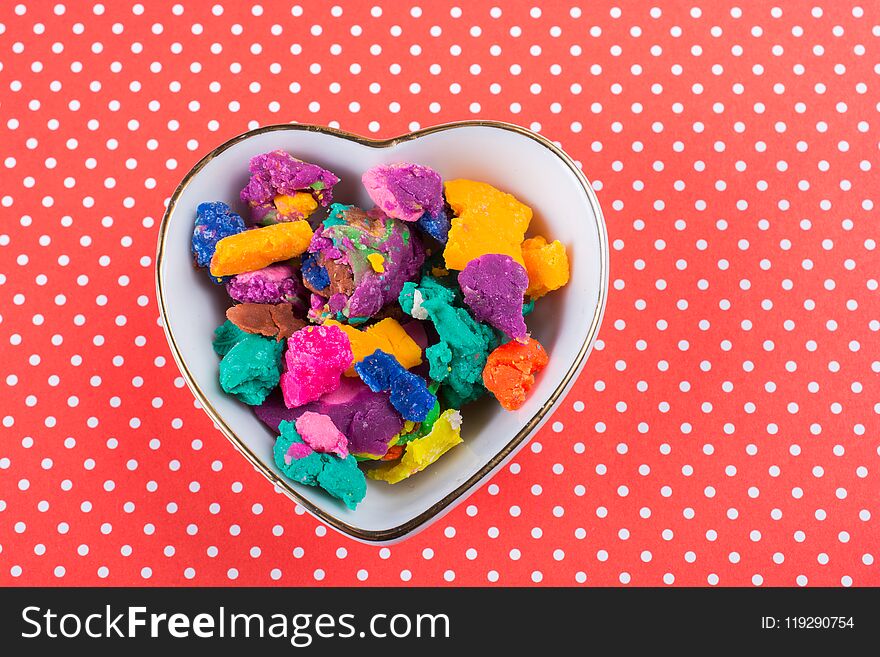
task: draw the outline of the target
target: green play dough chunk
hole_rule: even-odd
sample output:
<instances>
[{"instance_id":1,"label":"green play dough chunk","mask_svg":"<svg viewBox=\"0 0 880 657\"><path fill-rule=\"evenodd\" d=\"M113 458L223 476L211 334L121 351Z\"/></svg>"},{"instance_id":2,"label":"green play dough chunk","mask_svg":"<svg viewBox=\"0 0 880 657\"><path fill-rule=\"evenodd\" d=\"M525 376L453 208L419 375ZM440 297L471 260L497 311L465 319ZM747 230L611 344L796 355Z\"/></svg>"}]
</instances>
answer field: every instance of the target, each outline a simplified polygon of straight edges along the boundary
<instances>
[{"instance_id":1,"label":"green play dough chunk","mask_svg":"<svg viewBox=\"0 0 880 657\"><path fill-rule=\"evenodd\" d=\"M535 299L533 298L523 305L522 312L522 316L526 317L531 314L534 310L535 304Z\"/></svg>"},{"instance_id":2,"label":"green play dough chunk","mask_svg":"<svg viewBox=\"0 0 880 657\"><path fill-rule=\"evenodd\" d=\"M290 464L285 463L285 457L292 443L304 443L296 430L294 424L288 421L282 421L279 426L280 435L277 437L273 451L275 463L286 477L301 484L320 487L333 496L343 501L353 511L366 495L366 481L363 472L358 468L356 459L350 453L344 460L333 454L313 452L302 458L291 460Z\"/></svg>"},{"instance_id":3,"label":"green play dough chunk","mask_svg":"<svg viewBox=\"0 0 880 657\"><path fill-rule=\"evenodd\" d=\"M453 291L431 276L425 274L417 287L412 281L405 284L399 296L399 302L405 313L412 315L416 290L421 296L421 308L432 322L441 341L425 350L428 361L430 378L444 384L442 393L447 403L453 408L457 408L478 398L487 392L482 382L482 373L488 354L498 343L498 338L492 328L477 322L463 306Z\"/></svg>"},{"instance_id":4,"label":"green play dough chunk","mask_svg":"<svg viewBox=\"0 0 880 657\"><path fill-rule=\"evenodd\" d=\"M281 373L281 357L284 343L271 338L245 333L227 321L215 331L214 350L223 357L219 365L219 381L222 389L247 405L260 405L278 384Z\"/></svg>"}]
</instances>

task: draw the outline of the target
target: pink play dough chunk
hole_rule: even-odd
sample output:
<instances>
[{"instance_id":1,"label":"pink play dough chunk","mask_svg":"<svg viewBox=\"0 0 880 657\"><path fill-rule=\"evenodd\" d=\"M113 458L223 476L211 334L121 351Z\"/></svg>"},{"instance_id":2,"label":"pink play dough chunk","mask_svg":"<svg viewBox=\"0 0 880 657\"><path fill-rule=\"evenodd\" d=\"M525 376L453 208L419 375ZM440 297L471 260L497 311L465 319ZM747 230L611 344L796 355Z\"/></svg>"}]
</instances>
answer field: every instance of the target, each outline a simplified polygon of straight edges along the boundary
<instances>
[{"instance_id":1,"label":"pink play dough chunk","mask_svg":"<svg viewBox=\"0 0 880 657\"><path fill-rule=\"evenodd\" d=\"M348 456L348 440L339 430L329 416L306 410L295 422L296 431L307 445L317 452L334 454L344 459Z\"/></svg>"},{"instance_id":2,"label":"pink play dough chunk","mask_svg":"<svg viewBox=\"0 0 880 657\"><path fill-rule=\"evenodd\" d=\"M294 408L318 399L325 393L338 389L341 374L352 365L353 356L348 337L342 330L335 326L309 326L293 333L287 340L287 350L285 355L286 371L281 375L280 384L285 404L289 408Z\"/></svg>"}]
</instances>

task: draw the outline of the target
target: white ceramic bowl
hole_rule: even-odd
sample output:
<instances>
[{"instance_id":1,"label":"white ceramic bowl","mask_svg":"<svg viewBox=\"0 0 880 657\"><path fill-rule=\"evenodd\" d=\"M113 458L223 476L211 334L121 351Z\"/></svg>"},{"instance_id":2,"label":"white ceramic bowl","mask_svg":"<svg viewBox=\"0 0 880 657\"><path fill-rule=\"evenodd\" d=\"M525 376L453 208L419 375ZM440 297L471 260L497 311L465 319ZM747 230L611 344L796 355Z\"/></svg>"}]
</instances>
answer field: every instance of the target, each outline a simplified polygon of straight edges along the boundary
<instances>
[{"instance_id":1,"label":"white ceramic bowl","mask_svg":"<svg viewBox=\"0 0 880 657\"><path fill-rule=\"evenodd\" d=\"M160 228L157 262L157 288L160 310L173 355L195 396L220 429L248 460L278 488L324 522L357 539L372 542L392 542L424 527L464 499L523 447L567 391L586 361L603 315L608 278L608 251L605 227L598 201L586 178L568 156L546 139L516 125L480 121L441 125L392 139L378 141L327 128L303 125L276 125L260 128L231 139L204 157L184 178L172 196ZM490 397L463 409L463 442L424 471L396 485L368 480L367 496L354 512L321 491L285 480L272 461L273 435L255 416L250 408L222 391L218 383L218 359L211 346L212 331L221 323L230 301L223 288L212 284L205 271L194 269L189 246L197 204L221 199L243 215L246 209L239 201L239 191L247 183L250 157L278 148L334 171L342 180L334 190L335 200L366 206L372 205L360 182L362 172L376 164L409 161L433 167L444 179L467 178L484 181L511 193L533 208L535 215L528 234L561 240L568 249L572 278L567 286L541 299L528 321L531 332L546 348L551 358L522 409L507 413Z\"/></svg>"}]
</instances>

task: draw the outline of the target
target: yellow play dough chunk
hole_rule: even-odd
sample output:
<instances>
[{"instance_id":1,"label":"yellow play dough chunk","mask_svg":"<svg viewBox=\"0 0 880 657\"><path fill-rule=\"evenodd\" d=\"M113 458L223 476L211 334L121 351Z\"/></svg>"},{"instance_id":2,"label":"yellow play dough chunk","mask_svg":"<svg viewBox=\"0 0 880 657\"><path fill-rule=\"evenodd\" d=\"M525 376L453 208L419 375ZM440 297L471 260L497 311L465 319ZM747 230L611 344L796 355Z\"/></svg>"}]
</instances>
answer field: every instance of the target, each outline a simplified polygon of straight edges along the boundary
<instances>
[{"instance_id":1,"label":"yellow play dough chunk","mask_svg":"<svg viewBox=\"0 0 880 657\"><path fill-rule=\"evenodd\" d=\"M216 277L227 276L259 270L271 264L298 256L306 250L312 237L312 229L305 220L281 223L249 230L223 238L217 244L210 266L210 274Z\"/></svg>"},{"instance_id":2,"label":"yellow play dough chunk","mask_svg":"<svg viewBox=\"0 0 880 657\"><path fill-rule=\"evenodd\" d=\"M301 219L306 219L314 212L318 205L311 193L299 191L292 195L278 195L273 200L275 207L280 214L288 216L293 215L298 215Z\"/></svg>"},{"instance_id":3,"label":"yellow play dough chunk","mask_svg":"<svg viewBox=\"0 0 880 657\"><path fill-rule=\"evenodd\" d=\"M349 339L354 358L353 364L359 362L379 349L395 357L405 369L409 369L422 363L422 351L420 346L410 337L399 323L393 318L386 318L364 330L330 319L324 320L324 325L335 325L345 332ZM352 377L358 376L353 366L344 375Z\"/></svg>"},{"instance_id":4,"label":"yellow play dough chunk","mask_svg":"<svg viewBox=\"0 0 880 657\"><path fill-rule=\"evenodd\" d=\"M367 470L366 474L370 479L382 480L392 484L397 483L422 470L429 465L433 463L454 446L462 442L460 433L461 421L461 416L458 410L448 409L441 414L434 424L432 430L425 436L407 443L403 455L398 463L392 463L382 464L374 468Z\"/></svg>"},{"instance_id":5,"label":"yellow play dough chunk","mask_svg":"<svg viewBox=\"0 0 880 657\"><path fill-rule=\"evenodd\" d=\"M506 254L524 266L521 244L532 217L532 210L511 195L503 192L486 183L462 179L445 182L445 196L456 216L452 219L444 254L446 268L462 271L469 261L485 254Z\"/></svg>"},{"instance_id":6,"label":"yellow play dough chunk","mask_svg":"<svg viewBox=\"0 0 880 657\"><path fill-rule=\"evenodd\" d=\"M537 236L526 240L522 244L522 252L529 281L529 285L526 291L526 295L534 299L542 297L548 292L561 288L569 281L569 261L563 244L557 240L549 244L543 236Z\"/></svg>"},{"instance_id":7,"label":"yellow play dough chunk","mask_svg":"<svg viewBox=\"0 0 880 657\"><path fill-rule=\"evenodd\" d=\"M372 253L367 256L367 259L371 265L374 271L378 273L384 273L385 270L384 265L384 258L381 254L377 253Z\"/></svg>"}]
</instances>

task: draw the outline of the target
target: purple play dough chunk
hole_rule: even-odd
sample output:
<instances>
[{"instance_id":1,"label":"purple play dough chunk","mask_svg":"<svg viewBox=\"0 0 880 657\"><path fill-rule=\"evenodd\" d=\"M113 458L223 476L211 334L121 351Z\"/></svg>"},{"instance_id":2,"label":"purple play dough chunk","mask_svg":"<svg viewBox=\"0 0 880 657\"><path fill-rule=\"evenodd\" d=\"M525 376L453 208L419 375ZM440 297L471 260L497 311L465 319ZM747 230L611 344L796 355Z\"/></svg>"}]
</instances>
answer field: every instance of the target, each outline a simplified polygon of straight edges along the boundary
<instances>
[{"instance_id":1,"label":"purple play dough chunk","mask_svg":"<svg viewBox=\"0 0 880 657\"><path fill-rule=\"evenodd\" d=\"M248 183L240 193L240 199L253 205L260 205L271 202L276 195L292 195L297 192L312 189L315 182L323 185L320 191L320 203L325 206L332 201L332 187L340 181L337 176L315 164L299 161L282 149L254 156L250 162L249 169L252 175Z\"/></svg>"},{"instance_id":2,"label":"purple play dough chunk","mask_svg":"<svg viewBox=\"0 0 880 657\"><path fill-rule=\"evenodd\" d=\"M436 172L425 166L406 163L399 163L391 165L379 165L365 172L362 177L362 181L372 201L389 216L409 222L417 221L423 214L437 215L443 211L444 205L441 176Z\"/></svg>"},{"instance_id":3,"label":"purple play dough chunk","mask_svg":"<svg viewBox=\"0 0 880 657\"><path fill-rule=\"evenodd\" d=\"M252 407L258 418L271 429L277 432L280 421L287 420L293 422L306 411L311 411L329 416L338 429L349 439L349 453L379 456L386 454L390 440L403 429L403 419L390 403L388 394L383 392L375 393L358 379L343 376L339 388L315 401L294 409L287 409L280 393L276 390L261 405Z\"/></svg>"},{"instance_id":4,"label":"purple play dough chunk","mask_svg":"<svg viewBox=\"0 0 880 657\"><path fill-rule=\"evenodd\" d=\"M478 321L485 322L515 339L524 339L527 335L527 328L522 314L523 296L528 286L528 276L526 270L508 255L494 254L486 254L470 261L458 277L458 282L463 294L465 303L469 306Z\"/></svg>"},{"instance_id":5,"label":"purple play dough chunk","mask_svg":"<svg viewBox=\"0 0 880 657\"><path fill-rule=\"evenodd\" d=\"M308 308L308 292L303 285L298 274L298 269L290 265L284 264L275 264L253 272L248 272L231 277L226 286L228 294L236 301L244 303L292 303L295 316L303 316Z\"/></svg>"}]
</instances>

